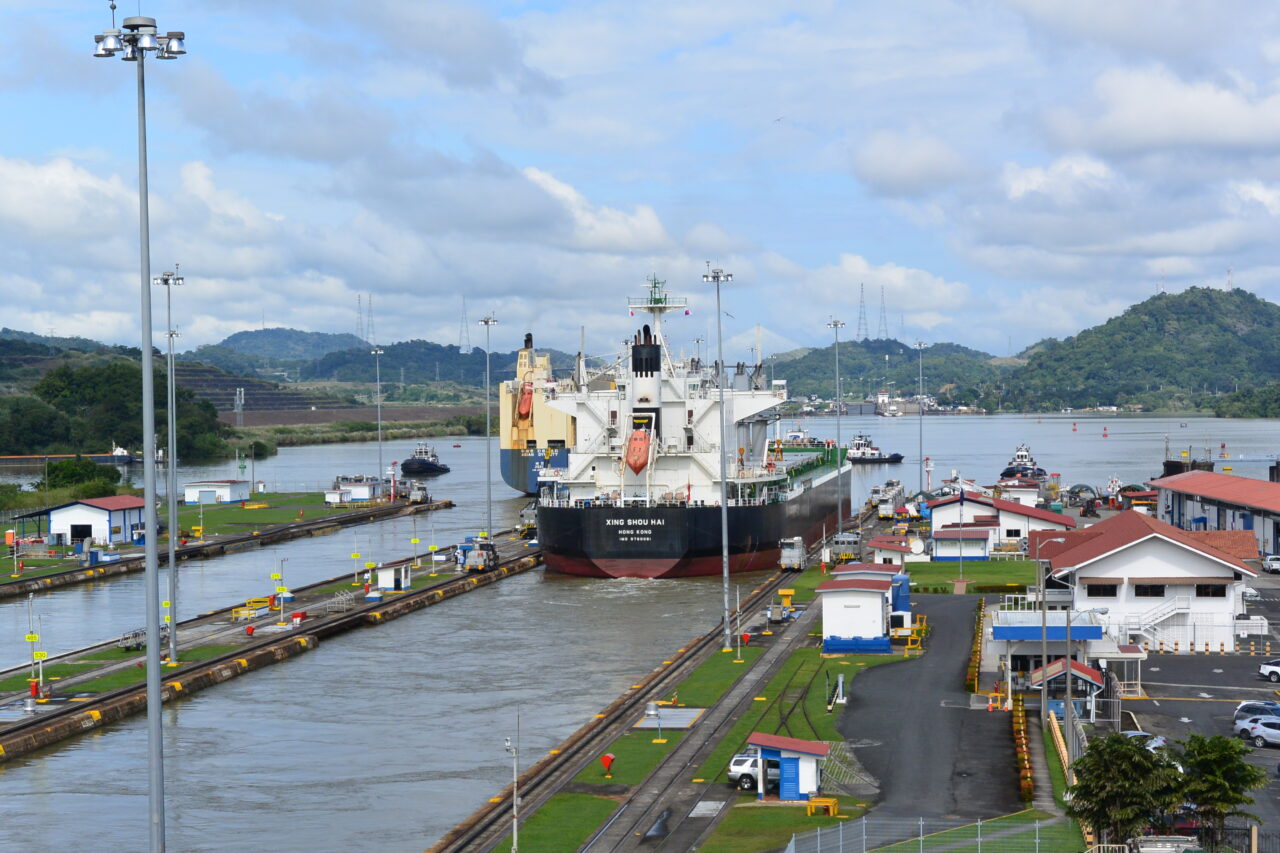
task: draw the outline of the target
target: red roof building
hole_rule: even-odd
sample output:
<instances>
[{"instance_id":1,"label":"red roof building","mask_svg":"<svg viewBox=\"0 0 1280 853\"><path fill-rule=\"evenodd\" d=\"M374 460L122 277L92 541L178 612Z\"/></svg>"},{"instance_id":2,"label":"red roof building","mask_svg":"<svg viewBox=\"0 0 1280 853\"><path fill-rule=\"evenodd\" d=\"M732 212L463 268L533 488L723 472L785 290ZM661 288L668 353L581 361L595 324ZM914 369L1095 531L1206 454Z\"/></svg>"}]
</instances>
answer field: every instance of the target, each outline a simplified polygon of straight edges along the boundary
<instances>
[{"instance_id":1,"label":"red roof building","mask_svg":"<svg viewBox=\"0 0 1280 853\"><path fill-rule=\"evenodd\" d=\"M1280 553L1280 483L1207 471L1194 470L1148 482L1157 493L1156 512L1158 518L1184 530L1211 531L1248 531L1254 536L1258 550L1264 554Z\"/></svg>"}]
</instances>

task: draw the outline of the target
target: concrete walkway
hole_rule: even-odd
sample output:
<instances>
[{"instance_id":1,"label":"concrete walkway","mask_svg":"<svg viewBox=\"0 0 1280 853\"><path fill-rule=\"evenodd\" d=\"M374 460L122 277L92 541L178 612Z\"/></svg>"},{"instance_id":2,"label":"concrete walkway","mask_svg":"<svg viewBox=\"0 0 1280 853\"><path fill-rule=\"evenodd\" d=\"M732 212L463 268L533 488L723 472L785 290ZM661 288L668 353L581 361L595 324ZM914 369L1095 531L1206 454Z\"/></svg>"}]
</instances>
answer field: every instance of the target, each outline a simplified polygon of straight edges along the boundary
<instances>
[{"instance_id":1,"label":"concrete walkway","mask_svg":"<svg viewBox=\"0 0 1280 853\"><path fill-rule=\"evenodd\" d=\"M1052 781L1044 741L1043 730L1038 712L1029 712L1027 716L1029 746L1031 755L1035 791L1032 803L1033 808L1058 816L1063 815L1053 796ZM1052 759L1057 760L1056 754Z\"/></svg>"}]
</instances>

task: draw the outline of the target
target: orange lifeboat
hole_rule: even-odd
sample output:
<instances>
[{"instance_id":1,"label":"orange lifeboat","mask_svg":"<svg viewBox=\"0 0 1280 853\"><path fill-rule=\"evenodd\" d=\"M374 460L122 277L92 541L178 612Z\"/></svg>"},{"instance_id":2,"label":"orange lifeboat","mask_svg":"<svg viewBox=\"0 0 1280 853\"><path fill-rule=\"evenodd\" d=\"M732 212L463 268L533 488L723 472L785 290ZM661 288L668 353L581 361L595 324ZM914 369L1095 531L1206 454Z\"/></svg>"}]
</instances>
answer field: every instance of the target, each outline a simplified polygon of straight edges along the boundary
<instances>
[{"instance_id":1,"label":"orange lifeboat","mask_svg":"<svg viewBox=\"0 0 1280 853\"><path fill-rule=\"evenodd\" d=\"M527 420L531 413L533 394L533 383L525 381L522 385L518 402L517 411L519 420Z\"/></svg>"},{"instance_id":2,"label":"orange lifeboat","mask_svg":"<svg viewBox=\"0 0 1280 853\"><path fill-rule=\"evenodd\" d=\"M648 465L651 438L648 429L636 429L632 433L628 441L625 460L627 465L637 475Z\"/></svg>"}]
</instances>

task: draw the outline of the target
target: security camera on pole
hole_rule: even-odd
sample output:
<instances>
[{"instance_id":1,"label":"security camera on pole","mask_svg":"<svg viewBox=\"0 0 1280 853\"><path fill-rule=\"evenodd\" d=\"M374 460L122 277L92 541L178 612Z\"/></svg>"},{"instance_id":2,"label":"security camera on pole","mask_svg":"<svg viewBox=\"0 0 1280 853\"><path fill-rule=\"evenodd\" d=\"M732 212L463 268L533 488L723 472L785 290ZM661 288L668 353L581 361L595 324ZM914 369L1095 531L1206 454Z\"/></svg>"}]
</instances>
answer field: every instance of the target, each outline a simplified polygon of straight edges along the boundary
<instances>
[{"instance_id":1,"label":"security camera on pole","mask_svg":"<svg viewBox=\"0 0 1280 853\"><path fill-rule=\"evenodd\" d=\"M120 54L121 60L135 63L137 84L137 116L139 183L141 373L142 393L142 441L144 468L144 553L147 642L147 704L148 740L149 837L151 852L160 853L165 847L163 761L161 720L160 643L156 499L155 434L152 324L145 96L145 69L147 54L152 52L159 60L172 60L186 53L183 32L175 31L159 36L154 18L138 16L124 18L122 30L115 27L115 3L111 1L112 27L94 38L97 45L93 55L102 59Z\"/></svg>"}]
</instances>

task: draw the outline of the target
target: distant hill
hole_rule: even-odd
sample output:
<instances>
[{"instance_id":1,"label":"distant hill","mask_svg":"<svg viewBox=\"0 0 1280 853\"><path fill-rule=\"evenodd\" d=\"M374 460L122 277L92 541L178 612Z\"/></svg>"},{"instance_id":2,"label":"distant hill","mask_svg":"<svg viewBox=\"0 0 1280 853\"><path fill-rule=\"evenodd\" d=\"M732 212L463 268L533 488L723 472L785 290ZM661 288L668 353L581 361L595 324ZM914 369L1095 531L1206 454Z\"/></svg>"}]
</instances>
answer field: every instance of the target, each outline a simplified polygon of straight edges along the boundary
<instances>
[{"instance_id":1,"label":"distant hill","mask_svg":"<svg viewBox=\"0 0 1280 853\"><path fill-rule=\"evenodd\" d=\"M464 355L456 345L444 345L422 340L383 345L383 354L380 358L381 377L384 382L400 382L402 368L404 383L417 384L438 381L484 387L485 353L479 347ZM359 348L330 353L302 367L300 379L310 381L347 381L374 382L376 372L375 360L366 344ZM517 355L515 351L503 353L493 352L490 361L491 378L496 382L510 377L515 367ZM573 368L575 356L560 351L539 349L539 353L550 353L553 369L567 371Z\"/></svg>"},{"instance_id":2,"label":"distant hill","mask_svg":"<svg viewBox=\"0 0 1280 853\"><path fill-rule=\"evenodd\" d=\"M368 344L355 334L314 332L279 327L244 331L232 334L215 346L248 356L270 359L305 360L318 359L332 352L356 348L368 348Z\"/></svg>"},{"instance_id":3,"label":"distant hill","mask_svg":"<svg viewBox=\"0 0 1280 853\"><path fill-rule=\"evenodd\" d=\"M57 350L73 350L91 353L109 352L123 354L133 354L136 358L140 352L138 347L111 345L81 337L65 337L46 335L6 328L0 328L0 340L18 341L51 347Z\"/></svg>"},{"instance_id":4,"label":"distant hill","mask_svg":"<svg viewBox=\"0 0 1280 853\"><path fill-rule=\"evenodd\" d=\"M847 396L863 397L882 388L909 396L916 393L922 366L924 390L945 403L967 402L980 394L980 386L989 385L1009 372L997 365L989 354L955 344L936 344L925 347L922 353L896 340L878 339L840 343L841 386ZM834 396L834 343L826 347L810 350L800 357L778 362L773 369L775 378L788 380L789 391L794 396L816 395L829 400Z\"/></svg>"},{"instance_id":5,"label":"distant hill","mask_svg":"<svg viewBox=\"0 0 1280 853\"><path fill-rule=\"evenodd\" d=\"M1008 374L1004 399L1015 408L1026 410L1103 405L1140 405L1146 408L1186 409L1211 407L1213 398L1240 388L1257 387L1280 381L1280 307L1238 288L1230 291L1196 286L1177 294L1161 293L1131 307L1119 316L1062 341L1042 341L1031 353L1027 364Z\"/></svg>"}]
</instances>

